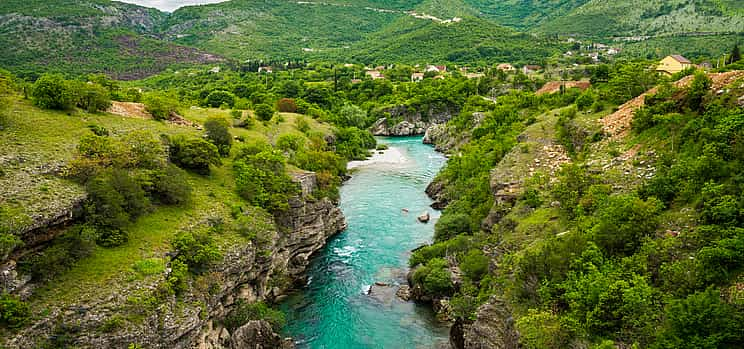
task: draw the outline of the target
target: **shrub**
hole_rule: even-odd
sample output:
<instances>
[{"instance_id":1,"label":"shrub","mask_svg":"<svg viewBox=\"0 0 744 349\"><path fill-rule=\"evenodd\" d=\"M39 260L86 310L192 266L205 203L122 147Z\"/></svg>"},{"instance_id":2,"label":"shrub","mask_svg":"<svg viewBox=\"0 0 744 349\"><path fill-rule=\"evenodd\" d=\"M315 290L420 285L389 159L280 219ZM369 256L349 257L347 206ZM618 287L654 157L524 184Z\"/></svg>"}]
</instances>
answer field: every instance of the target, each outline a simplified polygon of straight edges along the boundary
<instances>
[{"instance_id":1,"label":"shrub","mask_svg":"<svg viewBox=\"0 0 744 349\"><path fill-rule=\"evenodd\" d=\"M129 238L129 234L124 230L118 228L106 227L98 227L98 236L96 242L99 246L106 247L115 247L120 246L128 242Z\"/></svg>"},{"instance_id":2,"label":"shrub","mask_svg":"<svg viewBox=\"0 0 744 349\"><path fill-rule=\"evenodd\" d=\"M205 100L205 104L211 107L217 108L223 105L227 105L229 107L233 107L235 103L235 95L227 91L220 90L216 90L209 93Z\"/></svg>"},{"instance_id":3,"label":"shrub","mask_svg":"<svg viewBox=\"0 0 744 349\"><path fill-rule=\"evenodd\" d=\"M204 175L209 174L209 165L221 165L218 149L216 146L206 140L198 138L188 138L184 136L171 137L170 158L172 162L180 167L191 170Z\"/></svg>"},{"instance_id":4,"label":"shrub","mask_svg":"<svg viewBox=\"0 0 744 349\"><path fill-rule=\"evenodd\" d=\"M472 280L479 280L488 272L489 268L489 261L488 257L484 255L482 251L478 249L474 249L469 251L466 255L461 258L462 259L459 265L462 271Z\"/></svg>"},{"instance_id":5,"label":"shrub","mask_svg":"<svg viewBox=\"0 0 744 349\"><path fill-rule=\"evenodd\" d=\"M350 127L335 130L336 142L335 144L337 153L349 160L365 160L369 154L368 149L374 149L376 146L376 141L372 134L365 130L361 130L355 127Z\"/></svg>"},{"instance_id":6,"label":"shrub","mask_svg":"<svg viewBox=\"0 0 744 349\"><path fill-rule=\"evenodd\" d=\"M170 118L171 113L175 113L178 108L178 103L176 99L162 93L148 93L143 99L146 109L156 120L165 120Z\"/></svg>"},{"instance_id":7,"label":"shrub","mask_svg":"<svg viewBox=\"0 0 744 349\"><path fill-rule=\"evenodd\" d=\"M30 309L27 303L23 302L17 297L6 294L0 294L0 324L9 328L16 328L22 326L28 321L30 314Z\"/></svg>"},{"instance_id":8,"label":"shrub","mask_svg":"<svg viewBox=\"0 0 744 349\"><path fill-rule=\"evenodd\" d=\"M286 174L284 157L276 151L267 150L255 154L236 159L234 166L236 177L236 184L239 194L254 205L261 207L270 212L274 213L288 209L288 199L299 192L298 184L293 182L290 177Z\"/></svg>"},{"instance_id":9,"label":"shrub","mask_svg":"<svg viewBox=\"0 0 744 349\"><path fill-rule=\"evenodd\" d=\"M355 105L347 104L340 109L339 114L339 124L348 127L355 127L360 129L364 129L367 125L367 115L366 111Z\"/></svg>"},{"instance_id":10,"label":"shrub","mask_svg":"<svg viewBox=\"0 0 744 349\"><path fill-rule=\"evenodd\" d=\"M77 106L89 112L106 111L111 105L111 97L109 91L104 87L95 83L81 83L76 86L78 91L77 94L78 95Z\"/></svg>"},{"instance_id":11,"label":"shrub","mask_svg":"<svg viewBox=\"0 0 744 349\"><path fill-rule=\"evenodd\" d=\"M105 128L99 125L93 124L89 124L88 127L96 136L102 136L100 137L108 136L110 135L109 131Z\"/></svg>"},{"instance_id":12,"label":"shrub","mask_svg":"<svg viewBox=\"0 0 744 349\"><path fill-rule=\"evenodd\" d=\"M284 151L289 151L296 152L302 149L304 146L305 141L303 137L298 135L292 134L284 134L279 137L277 141L276 146L280 149Z\"/></svg>"},{"instance_id":13,"label":"shrub","mask_svg":"<svg viewBox=\"0 0 744 349\"><path fill-rule=\"evenodd\" d=\"M297 106L294 100L289 98L284 98L279 100L278 100L276 104L276 110L280 112L287 113L295 113L297 110Z\"/></svg>"},{"instance_id":14,"label":"shrub","mask_svg":"<svg viewBox=\"0 0 744 349\"><path fill-rule=\"evenodd\" d=\"M149 206L149 201L141 185L131 178L127 172L122 170L110 170L92 179L87 186L88 198L85 205L87 216L87 221L99 227L122 228L145 212Z\"/></svg>"},{"instance_id":15,"label":"shrub","mask_svg":"<svg viewBox=\"0 0 744 349\"><path fill-rule=\"evenodd\" d=\"M225 119L213 117L209 117L204 124L208 140L209 139L218 149L220 155L224 157L229 155L232 143L232 137L229 131L229 123Z\"/></svg>"},{"instance_id":16,"label":"shrub","mask_svg":"<svg viewBox=\"0 0 744 349\"><path fill-rule=\"evenodd\" d=\"M307 134L310 130L310 126L308 122L305 117L301 116L298 116L295 120L295 127L301 132L305 134Z\"/></svg>"},{"instance_id":17,"label":"shrub","mask_svg":"<svg viewBox=\"0 0 744 349\"><path fill-rule=\"evenodd\" d=\"M44 74L33 85L31 96L35 104L42 108L48 109L67 110L73 108L77 99L77 95L71 86L71 84L58 74Z\"/></svg>"},{"instance_id":18,"label":"shrub","mask_svg":"<svg viewBox=\"0 0 744 349\"><path fill-rule=\"evenodd\" d=\"M445 213L437 222L435 226L435 241L444 241L460 234L469 234L471 231L471 224L469 216L463 213Z\"/></svg>"},{"instance_id":19,"label":"shrub","mask_svg":"<svg viewBox=\"0 0 744 349\"><path fill-rule=\"evenodd\" d=\"M172 243L173 247L178 251L178 255L177 259L188 265L190 271L197 273L203 271L210 266L221 259L222 255L217 246L213 238L206 233L202 232L182 232L177 234Z\"/></svg>"},{"instance_id":20,"label":"shrub","mask_svg":"<svg viewBox=\"0 0 744 349\"><path fill-rule=\"evenodd\" d=\"M269 105L267 104L259 104L255 106L254 111L256 118L262 121L270 121L273 117L275 113L274 109Z\"/></svg>"},{"instance_id":21,"label":"shrub","mask_svg":"<svg viewBox=\"0 0 744 349\"><path fill-rule=\"evenodd\" d=\"M608 198L605 204L597 213L598 223L592 230L593 240L607 252L611 255L629 255L636 251L645 237L651 236L654 232L659 220L658 215L662 207L661 203L655 198L651 198L645 201L634 195L616 195Z\"/></svg>"},{"instance_id":22,"label":"shrub","mask_svg":"<svg viewBox=\"0 0 744 349\"><path fill-rule=\"evenodd\" d=\"M447 267L446 261L440 258L436 258L429 261L426 265L428 272L423 280L423 287L429 294L438 295L449 295L453 290L453 285L451 279L451 275Z\"/></svg>"},{"instance_id":23,"label":"shrub","mask_svg":"<svg viewBox=\"0 0 744 349\"><path fill-rule=\"evenodd\" d=\"M254 303L249 303L241 301L238 304L235 309L228 314L223 323L226 328L231 332L253 320L264 320L270 323L272 327L275 331L279 331L285 324L285 318L282 312L271 308L262 302Z\"/></svg>"},{"instance_id":24,"label":"shrub","mask_svg":"<svg viewBox=\"0 0 744 349\"><path fill-rule=\"evenodd\" d=\"M184 171L173 165L168 165L165 169L157 173L154 178L152 192L157 200L162 203L170 205L181 204L189 200L191 195L192 189L188 182L188 178L184 172Z\"/></svg>"},{"instance_id":25,"label":"shrub","mask_svg":"<svg viewBox=\"0 0 744 349\"><path fill-rule=\"evenodd\" d=\"M23 241L15 235L8 233L0 232L0 260L4 260L18 247L23 245Z\"/></svg>"},{"instance_id":26,"label":"shrub","mask_svg":"<svg viewBox=\"0 0 744 349\"><path fill-rule=\"evenodd\" d=\"M588 92L586 92L582 94L577 98L575 103L579 111L580 110L585 110L589 108L595 101L594 97L592 93L587 91Z\"/></svg>"}]
</instances>

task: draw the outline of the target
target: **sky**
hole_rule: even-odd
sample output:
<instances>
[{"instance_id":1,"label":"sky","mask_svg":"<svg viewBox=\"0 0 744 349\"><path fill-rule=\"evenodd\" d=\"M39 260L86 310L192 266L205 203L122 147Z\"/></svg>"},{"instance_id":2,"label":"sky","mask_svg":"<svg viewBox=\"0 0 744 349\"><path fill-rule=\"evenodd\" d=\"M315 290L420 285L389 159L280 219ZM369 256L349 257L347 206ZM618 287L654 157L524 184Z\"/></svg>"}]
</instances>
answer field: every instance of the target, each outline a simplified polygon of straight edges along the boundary
<instances>
[{"instance_id":1,"label":"sky","mask_svg":"<svg viewBox=\"0 0 744 349\"><path fill-rule=\"evenodd\" d=\"M171 12L183 6L203 4L223 2L227 0L117 0L126 3L131 3L141 5L141 6L152 7L159 9L163 11Z\"/></svg>"}]
</instances>

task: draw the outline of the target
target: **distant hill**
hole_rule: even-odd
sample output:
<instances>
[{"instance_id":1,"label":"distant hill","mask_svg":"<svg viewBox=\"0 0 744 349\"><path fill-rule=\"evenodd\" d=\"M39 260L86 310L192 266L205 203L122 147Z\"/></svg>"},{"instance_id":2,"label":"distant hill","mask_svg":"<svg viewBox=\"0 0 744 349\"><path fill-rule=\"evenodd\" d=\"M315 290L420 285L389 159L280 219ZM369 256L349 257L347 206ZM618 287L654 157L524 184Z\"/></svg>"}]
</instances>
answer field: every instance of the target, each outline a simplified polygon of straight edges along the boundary
<instances>
[{"instance_id":1,"label":"distant hill","mask_svg":"<svg viewBox=\"0 0 744 349\"><path fill-rule=\"evenodd\" d=\"M591 0L562 15L541 23L533 29L535 32L547 34L575 34L583 36L604 37L612 37L674 35L690 33L727 33L744 31L744 1L734 0L670 0L658 1L636 0Z\"/></svg>"},{"instance_id":2,"label":"distant hill","mask_svg":"<svg viewBox=\"0 0 744 349\"><path fill-rule=\"evenodd\" d=\"M99 0L89 1L71 0L3 0L0 4L0 47L4 47L0 59L0 66L13 69L22 75L35 74L40 70L60 71L68 73L105 72L115 77L124 79L143 77L162 70L175 63L201 63L215 61L219 58L192 48L176 45L158 39L154 34L166 19L166 14L155 10L122 3Z\"/></svg>"},{"instance_id":3,"label":"distant hill","mask_svg":"<svg viewBox=\"0 0 744 349\"><path fill-rule=\"evenodd\" d=\"M497 1L475 0L342 0L326 1L234 0L216 4L185 7L169 13L134 5L104 0L27 0L5 0L0 3L0 44L4 48L0 66L11 69L22 75L30 75L42 70L55 70L70 73L105 72L117 78L130 79L153 74L175 64L212 63L221 59L241 61L252 60L313 60L410 63L449 62L465 63L528 62L546 58L562 49L556 38L569 35L599 39L646 36L649 41L631 46L632 52L651 58L670 51L708 56L720 54L717 47L707 47L704 40L689 40L690 35L716 35L716 42L727 42L739 38L731 32L744 32L744 2L735 0L671 0L657 1L633 0L509 0Z\"/></svg>"}]
</instances>

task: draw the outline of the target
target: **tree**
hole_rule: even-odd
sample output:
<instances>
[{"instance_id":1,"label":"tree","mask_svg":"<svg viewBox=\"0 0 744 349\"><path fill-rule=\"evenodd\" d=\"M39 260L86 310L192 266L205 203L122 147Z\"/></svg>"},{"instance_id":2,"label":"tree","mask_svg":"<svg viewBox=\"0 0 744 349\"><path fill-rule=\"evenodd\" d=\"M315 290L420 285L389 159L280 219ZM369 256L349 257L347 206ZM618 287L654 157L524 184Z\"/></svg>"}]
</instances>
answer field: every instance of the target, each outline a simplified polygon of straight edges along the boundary
<instances>
[{"instance_id":1,"label":"tree","mask_svg":"<svg viewBox=\"0 0 744 349\"><path fill-rule=\"evenodd\" d=\"M227 91L221 90L216 90L209 93L205 100L206 105L216 108L220 107L224 104L230 107L234 106L235 102L235 95Z\"/></svg>"},{"instance_id":2,"label":"tree","mask_svg":"<svg viewBox=\"0 0 744 349\"><path fill-rule=\"evenodd\" d=\"M610 78L608 84L610 88L610 93L617 103L621 103L638 96L647 91L651 88L656 85L658 78L655 72L647 68L647 65L643 63L627 63L618 67L610 74Z\"/></svg>"},{"instance_id":3,"label":"tree","mask_svg":"<svg viewBox=\"0 0 744 349\"><path fill-rule=\"evenodd\" d=\"M267 104L259 104L254 107L254 112L257 118L262 121L270 121L273 117L275 113L274 109L269 105Z\"/></svg>"},{"instance_id":4,"label":"tree","mask_svg":"<svg viewBox=\"0 0 744 349\"><path fill-rule=\"evenodd\" d=\"M218 165L221 163L218 149L215 145L201 138L188 138L184 136L176 136L171 139L170 154L170 158L172 162L180 167L191 170L204 175L209 174L209 165Z\"/></svg>"},{"instance_id":5,"label":"tree","mask_svg":"<svg viewBox=\"0 0 744 349\"><path fill-rule=\"evenodd\" d=\"M730 59L730 63L732 64L738 62L742 59L740 49L737 43L732 50Z\"/></svg>"},{"instance_id":6,"label":"tree","mask_svg":"<svg viewBox=\"0 0 744 349\"><path fill-rule=\"evenodd\" d=\"M143 98L146 109L146 111L153 115L156 120L164 120L170 118L171 113L175 113L178 107L178 102L174 98L162 93L149 93Z\"/></svg>"},{"instance_id":7,"label":"tree","mask_svg":"<svg viewBox=\"0 0 744 349\"><path fill-rule=\"evenodd\" d=\"M297 110L297 106L294 100L289 98L283 98L278 101L277 100L276 107L279 112L290 113L295 113Z\"/></svg>"},{"instance_id":8,"label":"tree","mask_svg":"<svg viewBox=\"0 0 744 349\"><path fill-rule=\"evenodd\" d=\"M367 114L364 110L357 106L352 104L348 104L343 106L339 112L339 124L348 127L355 127L360 129L364 129L367 124Z\"/></svg>"},{"instance_id":9,"label":"tree","mask_svg":"<svg viewBox=\"0 0 744 349\"><path fill-rule=\"evenodd\" d=\"M77 85L78 97L77 106L90 112L104 111L111 106L111 97L109 91L103 86L96 83L88 82L90 83L81 83Z\"/></svg>"},{"instance_id":10,"label":"tree","mask_svg":"<svg viewBox=\"0 0 744 349\"><path fill-rule=\"evenodd\" d=\"M64 79L61 74L44 74L33 85L31 96L35 104L42 108L48 109L67 110L74 107L77 97L76 93L71 87L69 82Z\"/></svg>"},{"instance_id":11,"label":"tree","mask_svg":"<svg viewBox=\"0 0 744 349\"><path fill-rule=\"evenodd\" d=\"M221 156L225 157L229 155L232 143L232 137L229 131L229 122L223 118L211 117L206 120L204 126L208 139L217 147Z\"/></svg>"}]
</instances>

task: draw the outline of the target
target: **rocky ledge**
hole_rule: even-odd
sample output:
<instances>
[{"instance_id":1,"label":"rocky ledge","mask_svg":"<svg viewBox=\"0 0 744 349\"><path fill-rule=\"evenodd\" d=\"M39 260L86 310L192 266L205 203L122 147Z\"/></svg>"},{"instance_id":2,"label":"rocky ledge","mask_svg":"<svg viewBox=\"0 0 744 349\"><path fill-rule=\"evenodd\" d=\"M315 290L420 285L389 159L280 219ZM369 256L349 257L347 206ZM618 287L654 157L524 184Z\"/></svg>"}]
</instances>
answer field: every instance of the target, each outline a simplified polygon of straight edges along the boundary
<instances>
[{"instance_id":1,"label":"rocky ledge","mask_svg":"<svg viewBox=\"0 0 744 349\"><path fill-rule=\"evenodd\" d=\"M390 116L380 119L374 123L370 129L373 134L377 136L404 136L423 135L432 126L445 123L460 111L456 108L447 106L433 107L423 111L418 110L411 106L397 106L388 108L382 111Z\"/></svg>"}]
</instances>

